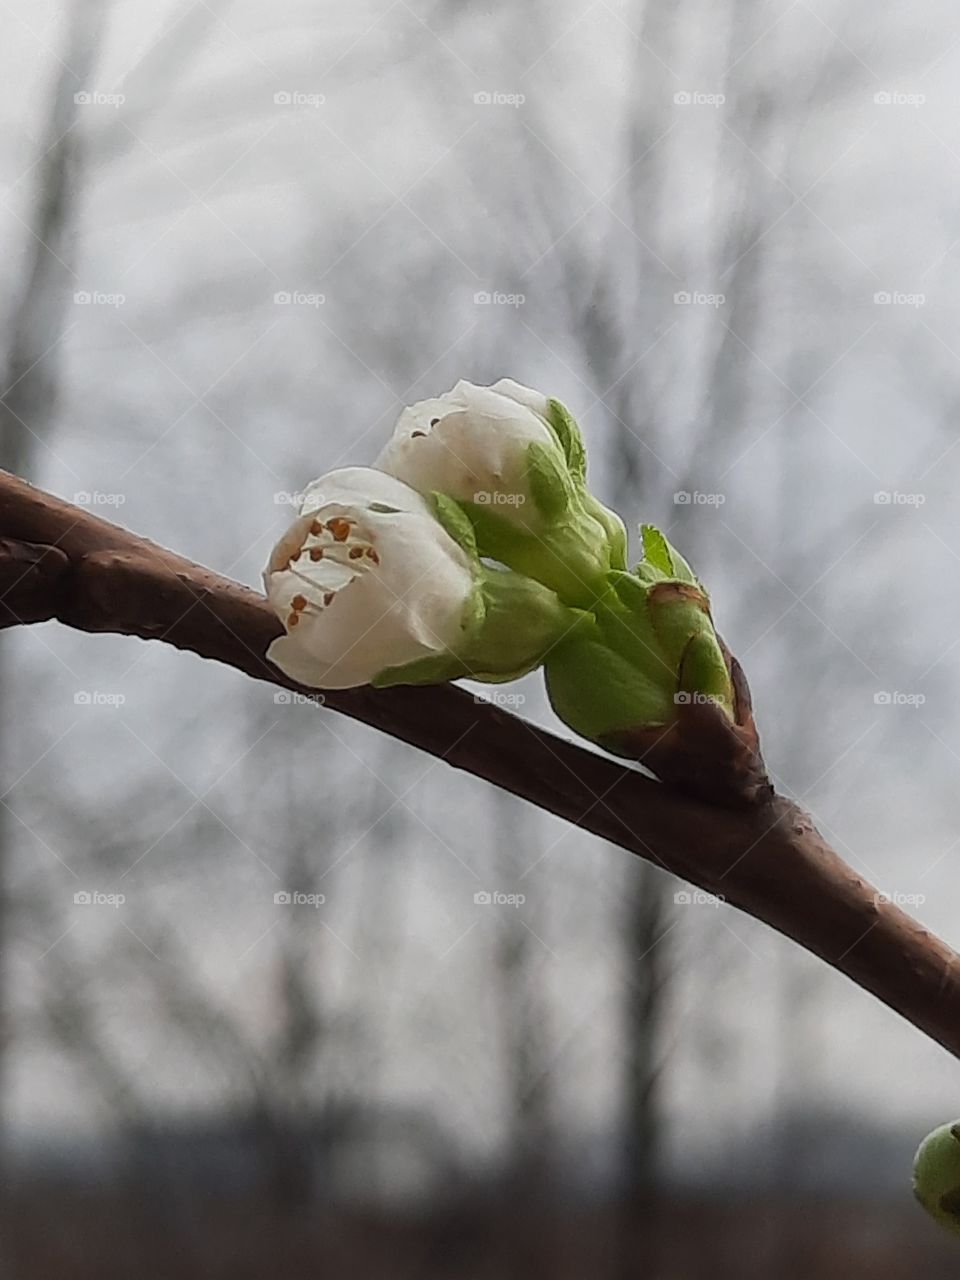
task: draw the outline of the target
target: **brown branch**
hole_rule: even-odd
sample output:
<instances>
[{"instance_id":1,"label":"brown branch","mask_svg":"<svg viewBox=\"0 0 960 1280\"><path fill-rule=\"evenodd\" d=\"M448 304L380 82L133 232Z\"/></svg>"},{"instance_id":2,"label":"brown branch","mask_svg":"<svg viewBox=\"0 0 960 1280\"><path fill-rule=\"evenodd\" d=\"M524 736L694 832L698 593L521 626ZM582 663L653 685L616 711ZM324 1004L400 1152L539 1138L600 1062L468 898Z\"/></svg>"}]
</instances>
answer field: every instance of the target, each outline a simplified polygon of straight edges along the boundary
<instances>
[{"instance_id":1,"label":"brown branch","mask_svg":"<svg viewBox=\"0 0 960 1280\"><path fill-rule=\"evenodd\" d=\"M779 930L854 980L960 1058L960 958L932 934L878 894L827 845L804 812L779 795L752 807L727 808L701 803L643 775L474 699L462 689L447 685L427 688L360 689L325 693L326 707L361 721L505 789L709 891ZM0 627L53 619L87 632L112 632L162 641L231 666L249 676L299 690L262 657L281 627L262 596L0 471Z\"/></svg>"}]
</instances>

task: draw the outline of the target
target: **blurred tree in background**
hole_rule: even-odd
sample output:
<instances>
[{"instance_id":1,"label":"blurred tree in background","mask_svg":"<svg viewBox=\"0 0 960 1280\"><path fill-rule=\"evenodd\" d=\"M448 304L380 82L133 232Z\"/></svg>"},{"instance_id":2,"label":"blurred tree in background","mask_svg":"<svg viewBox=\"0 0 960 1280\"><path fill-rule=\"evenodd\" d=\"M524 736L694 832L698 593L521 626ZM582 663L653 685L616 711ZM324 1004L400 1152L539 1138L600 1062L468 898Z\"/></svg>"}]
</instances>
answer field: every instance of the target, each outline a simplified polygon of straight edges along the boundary
<instances>
[{"instance_id":1,"label":"blurred tree in background","mask_svg":"<svg viewBox=\"0 0 960 1280\"><path fill-rule=\"evenodd\" d=\"M596 489L628 522L657 521L711 584L719 626L749 669L776 780L873 881L925 897L919 915L949 939L955 932L956 627L942 583L957 577L954 297L957 19L940 0L885 9L752 0L470 6L447 0L326 6L181 3L152 11L81 0L6 10L1 465L251 584L307 480L339 464L371 462L402 406L453 384L511 376L565 400L585 427ZM0 1106L10 1274L89 1274L252 1275L324 1264L374 1275L886 1276L951 1275L945 1252L903 1194L911 1148L956 1093L939 1051L745 916L674 899L684 886L590 837L324 711L183 654L44 626L2 639ZM554 725L535 679L510 688L523 716ZM915 712L876 701L892 689L924 694ZM74 900L91 889L125 897L115 910ZM524 896L519 908L475 900L491 889ZM902 760L922 762L924 809Z\"/></svg>"}]
</instances>

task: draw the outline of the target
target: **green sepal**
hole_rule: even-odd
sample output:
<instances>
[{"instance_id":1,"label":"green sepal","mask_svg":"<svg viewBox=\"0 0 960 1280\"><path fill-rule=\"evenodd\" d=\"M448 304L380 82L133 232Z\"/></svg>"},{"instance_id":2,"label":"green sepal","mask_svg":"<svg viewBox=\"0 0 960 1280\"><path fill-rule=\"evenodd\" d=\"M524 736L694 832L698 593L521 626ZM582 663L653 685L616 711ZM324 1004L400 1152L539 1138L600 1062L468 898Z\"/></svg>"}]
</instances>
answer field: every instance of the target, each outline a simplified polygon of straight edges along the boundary
<instances>
[{"instance_id":1,"label":"green sepal","mask_svg":"<svg viewBox=\"0 0 960 1280\"><path fill-rule=\"evenodd\" d=\"M511 565L515 553L529 541L529 536L510 521L487 506L466 501L457 504L472 525L479 555Z\"/></svg>"},{"instance_id":2,"label":"green sepal","mask_svg":"<svg viewBox=\"0 0 960 1280\"><path fill-rule=\"evenodd\" d=\"M551 398L548 402L548 421L564 453L571 474L581 483L586 480L586 453L579 427L573 416L562 402Z\"/></svg>"},{"instance_id":3,"label":"green sepal","mask_svg":"<svg viewBox=\"0 0 960 1280\"><path fill-rule=\"evenodd\" d=\"M691 637L682 655L679 669L678 692L697 693L712 699L733 718L733 700L730 676L720 647L712 633L702 632Z\"/></svg>"},{"instance_id":4,"label":"green sepal","mask_svg":"<svg viewBox=\"0 0 960 1280\"><path fill-rule=\"evenodd\" d=\"M457 501L445 494L433 491L431 498L438 521L449 535L474 562L479 556L475 530L470 518Z\"/></svg>"},{"instance_id":5,"label":"green sepal","mask_svg":"<svg viewBox=\"0 0 960 1280\"><path fill-rule=\"evenodd\" d=\"M718 702L729 714L733 715L733 695L727 664L714 630L708 600L701 587L670 578L647 584L628 572L612 572L607 575L609 590L598 602L594 611L602 641L631 663L642 667L656 684L671 695L681 692L699 693Z\"/></svg>"},{"instance_id":6,"label":"green sepal","mask_svg":"<svg viewBox=\"0 0 960 1280\"><path fill-rule=\"evenodd\" d=\"M469 674L468 670L460 660L449 654L439 654L419 659L409 663L388 668L376 675L370 682L374 688L386 688L396 685L422 685L443 683Z\"/></svg>"},{"instance_id":7,"label":"green sepal","mask_svg":"<svg viewBox=\"0 0 960 1280\"><path fill-rule=\"evenodd\" d=\"M374 687L384 688L400 684L434 684L462 678L492 683L515 681L540 666L553 647L569 638L586 615L565 606L553 592L539 583L507 569L494 569L477 562L475 586L462 612L460 637L450 652L434 654L380 671L371 682Z\"/></svg>"},{"instance_id":8,"label":"green sepal","mask_svg":"<svg viewBox=\"0 0 960 1280\"><path fill-rule=\"evenodd\" d=\"M568 508L571 498L571 480L569 472L563 465L556 451L548 446L535 442L528 446L526 454L527 480L536 506L547 521L555 520Z\"/></svg>"},{"instance_id":9,"label":"green sepal","mask_svg":"<svg viewBox=\"0 0 960 1280\"><path fill-rule=\"evenodd\" d=\"M590 494L588 490L584 489L581 496L585 512L596 520L606 532L609 550L609 561L611 569L627 570L628 541L626 527L618 515L607 508Z\"/></svg>"},{"instance_id":10,"label":"green sepal","mask_svg":"<svg viewBox=\"0 0 960 1280\"><path fill-rule=\"evenodd\" d=\"M609 734L632 729L639 725L657 727L667 725L675 715L672 693L633 662L610 648L599 638L576 638L547 655L544 668L549 699L556 713L568 726L594 743Z\"/></svg>"}]
</instances>

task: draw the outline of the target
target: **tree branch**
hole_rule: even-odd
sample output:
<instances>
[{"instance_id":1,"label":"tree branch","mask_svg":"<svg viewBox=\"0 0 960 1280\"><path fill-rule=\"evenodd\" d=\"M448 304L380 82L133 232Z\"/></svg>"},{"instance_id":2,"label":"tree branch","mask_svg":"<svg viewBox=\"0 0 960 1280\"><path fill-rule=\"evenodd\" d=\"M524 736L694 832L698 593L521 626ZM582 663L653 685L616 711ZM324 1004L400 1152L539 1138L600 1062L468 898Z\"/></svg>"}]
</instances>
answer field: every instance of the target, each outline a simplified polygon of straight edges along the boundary
<instances>
[{"instance_id":1,"label":"tree branch","mask_svg":"<svg viewBox=\"0 0 960 1280\"><path fill-rule=\"evenodd\" d=\"M859 984L960 1058L960 957L923 927L885 900L828 846L803 810L779 795L752 807L728 808L705 804L471 697L452 685L328 691L323 695L326 707L361 721L510 792L711 892L787 935ZM262 654L282 628L262 596L0 471L0 627L54 619L83 631L117 633L162 641L235 668L251 677L307 693L269 664Z\"/></svg>"}]
</instances>

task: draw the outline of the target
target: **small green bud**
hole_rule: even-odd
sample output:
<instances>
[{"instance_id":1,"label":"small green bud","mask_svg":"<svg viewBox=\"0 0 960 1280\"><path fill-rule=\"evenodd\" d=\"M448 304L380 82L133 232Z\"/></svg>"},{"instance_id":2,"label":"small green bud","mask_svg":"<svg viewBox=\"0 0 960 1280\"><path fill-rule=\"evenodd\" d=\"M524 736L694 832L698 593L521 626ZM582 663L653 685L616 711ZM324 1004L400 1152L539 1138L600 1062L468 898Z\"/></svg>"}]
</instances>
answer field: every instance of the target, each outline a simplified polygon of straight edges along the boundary
<instances>
[{"instance_id":1,"label":"small green bud","mask_svg":"<svg viewBox=\"0 0 960 1280\"><path fill-rule=\"evenodd\" d=\"M952 1233L960 1235L960 1121L938 1127L923 1140L916 1154L913 1169L913 1188L916 1198L928 1213L943 1227Z\"/></svg>"},{"instance_id":2,"label":"small green bud","mask_svg":"<svg viewBox=\"0 0 960 1280\"><path fill-rule=\"evenodd\" d=\"M559 717L578 733L615 754L641 761L662 779L720 802L753 802L767 787L744 679L714 630L708 595L689 566L655 527L643 526L644 559L633 573L614 570L606 573L606 589L590 611L546 657L544 667L549 698Z\"/></svg>"},{"instance_id":3,"label":"small green bud","mask_svg":"<svg viewBox=\"0 0 960 1280\"><path fill-rule=\"evenodd\" d=\"M548 687L557 712L577 731L619 753L632 755L631 736L664 729L678 718L679 708L695 702L710 702L732 722L734 715L734 693L724 654L713 628L708 597L686 563L653 526L643 526L645 558L635 573L612 571L606 577L607 589L593 609L594 627L578 627L549 657L546 670Z\"/></svg>"}]
</instances>

